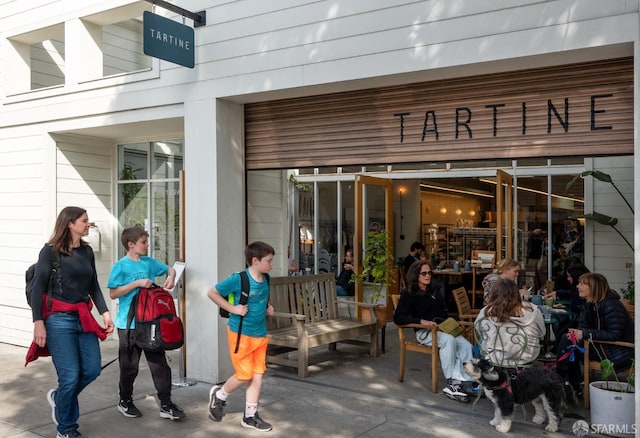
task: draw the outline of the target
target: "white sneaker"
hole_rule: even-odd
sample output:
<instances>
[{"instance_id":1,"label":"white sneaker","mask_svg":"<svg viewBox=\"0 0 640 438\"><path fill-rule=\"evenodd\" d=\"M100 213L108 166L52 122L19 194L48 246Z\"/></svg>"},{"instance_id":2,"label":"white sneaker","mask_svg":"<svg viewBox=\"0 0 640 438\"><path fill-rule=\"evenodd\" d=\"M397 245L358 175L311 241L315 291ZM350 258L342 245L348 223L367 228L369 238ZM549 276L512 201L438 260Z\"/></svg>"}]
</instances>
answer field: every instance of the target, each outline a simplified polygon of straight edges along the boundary
<instances>
[{"instance_id":1,"label":"white sneaker","mask_svg":"<svg viewBox=\"0 0 640 438\"><path fill-rule=\"evenodd\" d=\"M448 397L454 400L465 403L469 401L469 395L462 391L461 385L457 383L451 383L443 389L443 393Z\"/></svg>"},{"instance_id":2,"label":"white sneaker","mask_svg":"<svg viewBox=\"0 0 640 438\"><path fill-rule=\"evenodd\" d=\"M59 424L56 417L56 412L55 407L56 409L55 397L56 389L50 389L47 394L46 398L51 407L51 415L53 422L57 425Z\"/></svg>"}]
</instances>

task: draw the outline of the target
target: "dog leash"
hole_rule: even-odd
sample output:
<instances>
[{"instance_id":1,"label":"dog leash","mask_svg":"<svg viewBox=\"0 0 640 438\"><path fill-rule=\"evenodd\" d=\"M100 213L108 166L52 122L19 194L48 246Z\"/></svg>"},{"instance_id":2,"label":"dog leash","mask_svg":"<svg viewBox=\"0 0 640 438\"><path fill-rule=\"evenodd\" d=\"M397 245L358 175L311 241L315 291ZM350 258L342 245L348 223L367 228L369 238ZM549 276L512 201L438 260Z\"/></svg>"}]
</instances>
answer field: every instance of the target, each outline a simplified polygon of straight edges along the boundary
<instances>
[{"instance_id":1,"label":"dog leash","mask_svg":"<svg viewBox=\"0 0 640 438\"><path fill-rule=\"evenodd\" d=\"M573 331L569 331L569 336L572 343L568 346L568 350L563 353L559 358L554 361L549 363L545 363L543 367L546 368L550 368L556 366L559 362L564 360L568 358L570 362L575 362L576 358L575 357L575 352L576 350L581 353L584 353L584 347L579 346L575 337Z\"/></svg>"},{"instance_id":2,"label":"dog leash","mask_svg":"<svg viewBox=\"0 0 640 438\"><path fill-rule=\"evenodd\" d=\"M101 367L101 370L103 370L118 359L118 357L117 357L113 359Z\"/></svg>"}]
</instances>

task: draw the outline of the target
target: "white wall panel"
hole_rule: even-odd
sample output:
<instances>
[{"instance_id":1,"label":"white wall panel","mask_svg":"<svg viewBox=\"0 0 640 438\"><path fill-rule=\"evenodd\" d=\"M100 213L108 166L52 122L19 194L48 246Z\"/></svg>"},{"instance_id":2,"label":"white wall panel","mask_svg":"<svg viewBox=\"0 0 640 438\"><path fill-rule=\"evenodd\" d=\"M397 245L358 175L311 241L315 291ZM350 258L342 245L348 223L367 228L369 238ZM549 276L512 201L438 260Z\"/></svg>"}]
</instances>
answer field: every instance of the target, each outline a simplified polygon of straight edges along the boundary
<instances>
[{"instance_id":1,"label":"white wall panel","mask_svg":"<svg viewBox=\"0 0 640 438\"><path fill-rule=\"evenodd\" d=\"M593 244L589 246L593 255L593 271L605 274L612 288L617 290L626 285L631 272L626 267L627 263L634 263L634 253L612 227L587 221L587 229L593 229ZM616 227L633 246L634 238L634 218L629 208L611 184L588 177L585 180L585 199L592 198L595 211L619 219ZM608 174L630 204L634 207L633 172L633 157L605 157L607 158L593 158L593 169L601 171ZM585 251L589 250L585 246Z\"/></svg>"},{"instance_id":2,"label":"white wall panel","mask_svg":"<svg viewBox=\"0 0 640 438\"><path fill-rule=\"evenodd\" d=\"M633 41L636 37L637 20L633 14L637 9L637 2L600 2L596 0L559 0L548 2L454 2L433 0L421 2L293 2L268 2L242 1L222 4L209 9L210 26L196 29L196 69L191 70L162 61L162 80L130 84L120 88L115 96L112 89L88 91L77 99L86 99L86 105L68 105L66 96L50 101L28 101L12 107L8 117L0 118L0 126L50 118L52 104L57 107L53 114L61 118L134 108L142 101L149 105L163 105L194 97L239 96L249 93L332 83L373 77L393 75L425 71L424 80L437 69L467 65L467 74L473 73L474 64L506 59L521 59L528 56ZM62 12L70 7L68 2L58 2ZM197 80L200 84L195 87L187 85ZM69 14L76 16L82 13L81 9ZM21 16L29 22L34 15ZM566 55L556 62L568 62ZM518 62L512 61L512 68L518 68Z\"/></svg>"},{"instance_id":3,"label":"white wall panel","mask_svg":"<svg viewBox=\"0 0 640 438\"><path fill-rule=\"evenodd\" d=\"M0 342L8 342L20 345L28 345L32 337L32 324L24 293L24 272L29 265L35 262L39 250L44 242L44 220L43 208L46 198L44 189L46 177L43 153L42 137L34 133L28 133L23 130L5 130L0 133L0 285Z\"/></svg>"},{"instance_id":4,"label":"white wall panel","mask_svg":"<svg viewBox=\"0 0 640 438\"><path fill-rule=\"evenodd\" d=\"M73 137L56 135L57 145L57 205L59 210L68 205L75 205L86 209L90 220L96 223L101 233L101 248L94 248L99 281L106 301L113 315L115 315L115 302L108 297L107 281L113 258L113 252L114 238L112 234L112 192L113 182L111 178L112 173L113 155L115 145L111 142L89 137Z\"/></svg>"}]
</instances>

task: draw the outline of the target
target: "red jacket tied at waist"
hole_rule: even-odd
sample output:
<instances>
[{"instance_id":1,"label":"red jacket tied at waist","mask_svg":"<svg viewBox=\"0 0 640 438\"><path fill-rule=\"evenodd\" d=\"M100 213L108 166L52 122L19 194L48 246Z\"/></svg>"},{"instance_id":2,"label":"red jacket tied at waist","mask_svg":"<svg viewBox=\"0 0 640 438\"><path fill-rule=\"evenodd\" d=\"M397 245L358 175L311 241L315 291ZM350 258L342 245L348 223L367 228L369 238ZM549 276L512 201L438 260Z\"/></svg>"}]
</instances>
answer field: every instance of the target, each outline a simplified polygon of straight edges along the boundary
<instances>
[{"instance_id":1,"label":"red jacket tied at waist","mask_svg":"<svg viewBox=\"0 0 640 438\"><path fill-rule=\"evenodd\" d=\"M51 301L51 309L47 309L46 300L43 300L43 318L45 319L54 312L77 312L79 316L80 322L84 332L89 333L94 333L101 341L107 338L107 331L96 320L91 313L93 305L91 301L87 303L68 303L52 298ZM30 362L35 360L39 357L50 356L50 353L46 345L44 347L40 347L33 341L27 352L25 366Z\"/></svg>"}]
</instances>

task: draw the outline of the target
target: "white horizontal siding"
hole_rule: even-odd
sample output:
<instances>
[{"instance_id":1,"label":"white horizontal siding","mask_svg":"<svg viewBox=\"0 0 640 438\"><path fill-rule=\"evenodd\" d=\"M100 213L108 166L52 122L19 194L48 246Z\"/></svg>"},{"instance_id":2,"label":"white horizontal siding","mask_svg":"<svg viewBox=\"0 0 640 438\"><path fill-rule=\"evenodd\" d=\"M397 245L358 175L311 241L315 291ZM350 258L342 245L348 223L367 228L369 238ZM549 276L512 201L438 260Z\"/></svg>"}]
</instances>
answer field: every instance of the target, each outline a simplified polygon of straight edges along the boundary
<instances>
[{"instance_id":1,"label":"white horizontal siding","mask_svg":"<svg viewBox=\"0 0 640 438\"><path fill-rule=\"evenodd\" d=\"M611 227L589 221L588 228L593 228L593 248L598 249L593 255L593 270L605 275L609 281L612 288L618 290L622 287L626 287L630 272L626 267L626 263L634 264L634 253L615 230ZM634 218L632 213L621 197L609 183L600 181L588 176L589 182L585 181L585 190L591 190L591 194L595 211L619 219L616 227L633 246L634 240ZM633 163L633 157L607 157L593 159L593 169L601 171L608 174L630 204L634 207L634 200L633 177L634 173ZM589 200L589 193L585 192L585 198Z\"/></svg>"},{"instance_id":2,"label":"white horizontal siding","mask_svg":"<svg viewBox=\"0 0 640 438\"><path fill-rule=\"evenodd\" d=\"M285 175L283 171L261 171L247 173L247 229L251 231L248 237L248 242L259 240L267 242L275 248L278 253L274 259L272 275L285 275L287 264L287 254L279 253L279 249L288 247L287 219L286 215L287 207L283 202L283 180Z\"/></svg>"},{"instance_id":3,"label":"white horizontal siding","mask_svg":"<svg viewBox=\"0 0 640 438\"><path fill-rule=\"evenodd\" d=\"M45 156L41 134L28 133L23 129L17 130L5 130L0 138L0 282L0 325L1 341L27 346L32 337L31 315L26 302L24 288L24 273L28 266L36 261L37 255L50 230L44 231L45 226L46 184Z\"/></svg>"},{"instance_id":4,"label":"white horizontal siding","mask_svg":"<svg viewBox=\"0 0 640 438\"><path fill-rule=\"evenodd\" d=\"M29 346L33 338L33 326L30 313L19 308L7 307L3 308L0 317L0 333L2 333L2 342L17 345ZM16 299L20 297L26 302L24 291L7 291L7 293L15 292ZM0 301L9 298L5 295L0 295Z\"/></svg>"},{"instance_id":5,"label":"white horizontal siding","mask_svg":"<svg viewBox=\"0 0 640 438\"><path fill-rule=\"evenodd\" d=\"M100 283L107 303L113 312L115 305L109 298L106 286L114 252L112 197L112 172L114 144L100 139L79 137L57 136L57 204L60 209L68 205L75 205L86 209L90 220L96 223L101 233L101 248L95 248L96 254L96 266Z\"/></svg>"},{"instance_id":6,"label":"white horizontal siding","mask_svg":"<svg viewBox=\"0 0 640 438\"><path fill-rule=\"evenodd\" d=\"M65 84L65 46L64 41L56 40L49 40L45 42L31 45L31 90L41 88Z\"/></svg>"},{"instance_id":7,"label":"white horizontal siding","mask_svg":"<svg viewBox=\"0 0 640 438\"><path fill-rule=\"evenodd\" d=\"M104 26L103 31L103 42L102 46L103 54L103 72L104 76L121 73L135 71L151 67L151 57L143 54L143 35L142 22L137 20L128 20L128 21L111 25Z\"/></svg>"},{"instance_id":8,"label":"white horizontal siding","mask_svg":"<svg viewBox=\"0 0 640 438\"><path fill-rule=\"evenodd\" d=\"M89 91L74 97L87 105L70 105L67 98L24 102L0 119L0 126L52 118L51 104L56 105L55 115L63 118L136 108L142 100L148 105L170 104L193 98L228 96L331 83L348 80L425 71L424 80L441 68L473 64L510 58L521 60L528 56L633 41L637 38L637 2L602 2L595 0L456 2L437 0L419 2L395 1L347 2L304 2L300 1L264 2L247 0L220 3L207 9L210 25L196 29L196 69L192 71L163 61L161 80L132 83L119 88L115 97L110 89ZM19 17L30 22L50 6L42 4L33 15L25 13ZM56 2L62 12L72 9L71 1ZM183 7L203 7L202 3L185 1ZM69 12L70 17L81 15L81 9ZM513 60L511 68L521 68L519 61ZM553 62L569 62L566 56ZM197 80L199 86L190 85ZM475 68L470 66L467 75Z\"/></svg>"}]
</instances>

